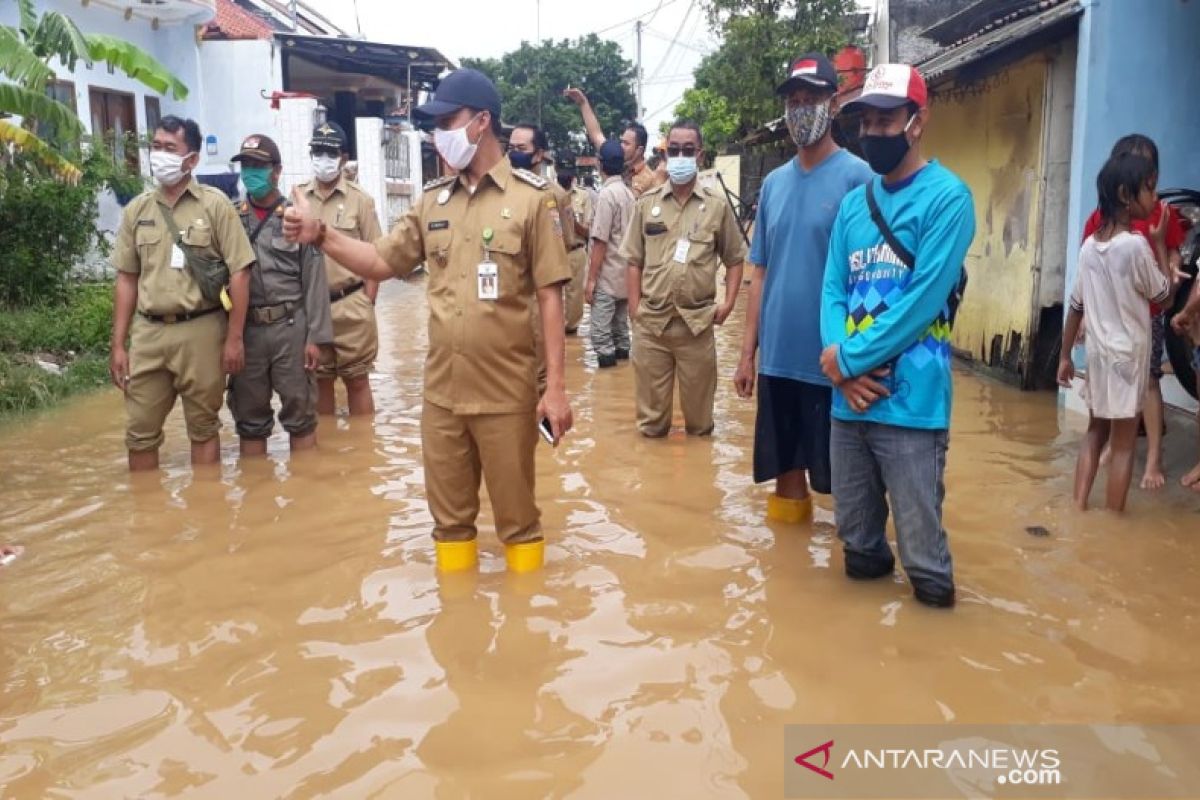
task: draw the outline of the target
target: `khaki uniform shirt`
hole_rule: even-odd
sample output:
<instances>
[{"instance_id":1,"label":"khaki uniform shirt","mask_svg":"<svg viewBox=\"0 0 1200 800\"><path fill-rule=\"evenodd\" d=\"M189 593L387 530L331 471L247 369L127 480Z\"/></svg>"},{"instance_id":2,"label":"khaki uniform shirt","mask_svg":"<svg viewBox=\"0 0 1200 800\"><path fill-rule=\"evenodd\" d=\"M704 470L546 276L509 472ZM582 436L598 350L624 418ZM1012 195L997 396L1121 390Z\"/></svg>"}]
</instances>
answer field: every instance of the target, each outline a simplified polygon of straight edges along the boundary
<instances>
[{"instance_id":1,"label":"khaki uniform shirt","mask_svg":"<svg viewBox=\"0 0 1200 800\"><path fill-rule=\"evenodd\" d=\"M565 248L569 251L584 243L574 230L573 221L573 199L571 193L561 187L557 182L547 181L547 185L554 197L561 219L560 225L563 231L563 241Z\"/></svg>"},{"instance_id":2,"label":"khaki uniform shirt","mask_svg":"<svg viewBox=\"0 0 1200 800\"><path fill-rule=\"evenodd\" d=\"M250 307L255 308L290 303L304 306L307 329L307 344L333 344L329 293L323 255L317 248L289 241L284 236L282 228L284 206L280 205L266 220L252 244L257 261L252 268L250 284ZM240 217L247 236L259 228L259 220L249 203L241 204Z\"/></svg>"},{"instance_id":3,"label":"khaki uniform shirt","mask_svg":"<svg viewBox=\"0 0 1200 800\"><path fill-rule=\"evenodd\" d=\"M559 208L547 181L526 171L513 171L507 159L501 159L471 193L463 176L452 176L429 183L420 199L386 236L375 242L379 255L401 278L424 261L428 274L429 322L429 350L425 372L425 399L456 414L527 413L537 404L535 344L531 313L538 289L570 280ZM479 263L485 259L485 232L493 234L486 248L498 272L498 300L479 299Z\"/></svg>"},{"instance_id":4,"label":"khaki uniform shirt","mask_svg":"<svg viewBox=\"0 0 1200 800\"><path fill-rule=\"evenodd\" d=\"M628 292L626 279L628 262L621 254L622 243L636 202L632 191L618 175L606 179L598 197L590 231L591 238L604 241L608 246L595 289L618 299L626 299Z\"/></svg>"},{"instance_id":5,"label":"khaki uniform shirt","mask_svg":"<svg viewBox=\"0 0 1200 800\"><path fill-rule=\"evenodd\" d=\"M630 186L636 196L640 197L658 186L658 180L653 170L649 169L648 165L643 160L638 168L634 170L630 177Z\"/></svg>"},{"instance_id":6,"label":"khaki uniform shirt","mask_svg":"<svg viewBox=\"0 0 1200 800\"><path fill-rule=\"evenodd\" d=\"M374 242L383 235L378 219L374 201L359 185L341 176L328 196L322 198L320 186L315 178L303 187L303 191L316 216L328 225L359 241ZM361 278L331 258L324 257L328 285L332 291L338 291L360 282Z\"/></svg>"},{"instance_id":7,"label":"khaki uniform shirt","mask_svg":"<svg viewBox=\"0 0 1200 800\"><path fill-rule=\"evenodd\" d=\"M168 230L157 201L164 199L160 188L138 195L123 211L111 262L117 270L138 275L137 311L143 314L158 315L189 313L211 308L213 304L205 300L186 266L172 267L172 251L175 246L174 232ZM191 178L187 187L171 210L172 217L183 232L183 242L199 249L201 255L223 259L232 274L253 264L254 255L235 208L226 195L216 188L203 186Z\"/></svg>"},{"instance_id":8,"label":"khaki uniform shirt","mask_svg":"<svg viewBox=\"0 0 1200 800\"><path fill-rule=\"evenodd\" d=\"M710 187L697 187L681 207L667 183L637 200L621 250L621 256L628 263L642 267L641 301L637 317L652 333L661 334L674 315L681 317L693 333L698 335L712 325L715 315L717 271L722 262L727 268L742 263L746 256L746 248L734 215L724 197Z\"/></svg>"},{"instance_id":9,"label":"khaki uniform shirt","mask_svg":"<svg viewBox=\"0 0 1200 800\"><path fill-rule=\"evenodd\" d=\"M585 228L590 228L594 214L594 204L590 193L579 185L578 180L571 191L573 212L577 223Z\"/></svg>"}]
</instances>

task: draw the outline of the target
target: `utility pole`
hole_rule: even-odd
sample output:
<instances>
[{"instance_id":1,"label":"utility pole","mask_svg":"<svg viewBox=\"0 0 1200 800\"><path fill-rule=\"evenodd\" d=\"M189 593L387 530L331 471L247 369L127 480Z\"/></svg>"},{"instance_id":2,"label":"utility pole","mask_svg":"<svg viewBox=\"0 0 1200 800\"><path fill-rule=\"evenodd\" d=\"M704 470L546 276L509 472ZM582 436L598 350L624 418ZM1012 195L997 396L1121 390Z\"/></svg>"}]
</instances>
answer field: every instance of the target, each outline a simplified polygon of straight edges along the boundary
<instances>
[{"instance_id":1,"label":"utility pole","mask_svg":"<svg viewBox=\"0 0 1200 800\"><path fill-rule=\"evenodd\" d=\"M536 0L536 38L534 54L536 60L537 104L537 123L540 129L542 125L542 97L541 74L541 47L542 45L540 31L540 0Z\"/></svg>"},{"instance_id":2,"label":"utility pole","mask_svg":"<svg viewBox=\"0 0 1200 800\"><path fill-rule=\"evenodd\" d=\"M636 96L638 108L638 120L642 118L645 112L645 108L643 102L643 74L642 51L642 38L643 22L639 20L635 24L636 38Z\"/></svg>"}]
</instances>

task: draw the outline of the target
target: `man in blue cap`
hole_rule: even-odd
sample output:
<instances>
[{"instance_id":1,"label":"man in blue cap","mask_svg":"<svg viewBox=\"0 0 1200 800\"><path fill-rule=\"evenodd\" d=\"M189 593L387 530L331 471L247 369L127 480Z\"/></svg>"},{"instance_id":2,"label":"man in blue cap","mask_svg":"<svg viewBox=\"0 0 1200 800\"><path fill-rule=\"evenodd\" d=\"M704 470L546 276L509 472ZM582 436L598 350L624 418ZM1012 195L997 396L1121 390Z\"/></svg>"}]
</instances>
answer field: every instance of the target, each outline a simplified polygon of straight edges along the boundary
<instances>
[{"instance_id":1,"label":"man in blue cap","mask_svg":"<svg viewBox=\"0 0 1200 800\"><path fill-rule=\"evenodd\" d=\"M415 110L418 115L434 122L434 142L441 157L457 174L431 181L415 205L387 235L372 243L358 241L315 217L303 195L294 192L295 206L284 215L288 237L320 246L328 256L363 278L377 280L408 275L419 263L427 264L430 350L426 361L422 437L428 503L432 513L438 565L444 572L477 566L476 523L481 478L486 481L498 536L505 544L509 569L519 571L541 567L544 545L534 491L534 458L539 420L547 420L555 445L573 424L565 389L562 285L570 278L557 204L545 179L511 166L500 143L500 97L492 82L478 70L462 69L445 76L431 100ZM546 389L539 399L531 306L536 299L545 347Z\"/></svg>"},{"instance_id":2,"label":"man in blue cap","mask_svg":"<svg viewBox=\"0 0 1200 800\"><path fill-rule=\"evenodd\" d=\"M598 155L604 182L596 202L590 231L592 242L589 269L584 292L585 300L591 307L591 340L600 368L615 367L618 361L628 359L630 354L630 336L628 318L627 264L619 255L625 232L632 214L635 198L633 191L623 180L624 160L620 143L609 140L599 148Z\"/></svg>"}]
</instances>

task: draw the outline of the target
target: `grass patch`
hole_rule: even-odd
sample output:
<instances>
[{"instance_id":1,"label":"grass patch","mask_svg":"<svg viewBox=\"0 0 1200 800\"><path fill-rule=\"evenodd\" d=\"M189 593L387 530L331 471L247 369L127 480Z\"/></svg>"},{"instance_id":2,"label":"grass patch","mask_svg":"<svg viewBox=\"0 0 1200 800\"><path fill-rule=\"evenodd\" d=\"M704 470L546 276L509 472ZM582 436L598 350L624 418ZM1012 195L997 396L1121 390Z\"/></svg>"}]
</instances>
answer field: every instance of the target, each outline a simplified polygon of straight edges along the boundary
<instances>
[{"instance_id":1,"label":"grass patch","mask_svg":"<svg viewBox=\"0 0 1200 800\"><path fill-rule=\"evenodd\" d=\"M64 304L13 310L0 310L0 418L18 415L53 405L70 396L104 385L108 380L108 347L112 317L112 285L105 282L73 286ZM35 364L39 359L60 365L62 374L54 374Z\"/></svg>"}]
</instances>

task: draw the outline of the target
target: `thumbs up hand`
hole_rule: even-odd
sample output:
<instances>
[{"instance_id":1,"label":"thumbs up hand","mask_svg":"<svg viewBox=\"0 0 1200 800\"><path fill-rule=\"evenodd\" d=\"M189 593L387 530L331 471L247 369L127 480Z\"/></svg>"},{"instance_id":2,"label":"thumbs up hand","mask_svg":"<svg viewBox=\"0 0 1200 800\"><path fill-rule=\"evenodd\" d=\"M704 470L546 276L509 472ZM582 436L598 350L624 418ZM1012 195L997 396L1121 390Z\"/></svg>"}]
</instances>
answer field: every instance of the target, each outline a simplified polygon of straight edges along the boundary
<instances>
[{"instance_id":1,"label":"thumbs up hand","mask_svg":"<svg viewBox=\"0 0 1200 800\"><path fill-rule=\"evenodd\" d=\"M290 241L296 241L306 244L313 242L318 236L320 231L320 221L314 217L309 203L299 186L294 186L291 193L291 203L284 212L283 219L283 231L286 238Z\"/></svg>"}]
</instances>

